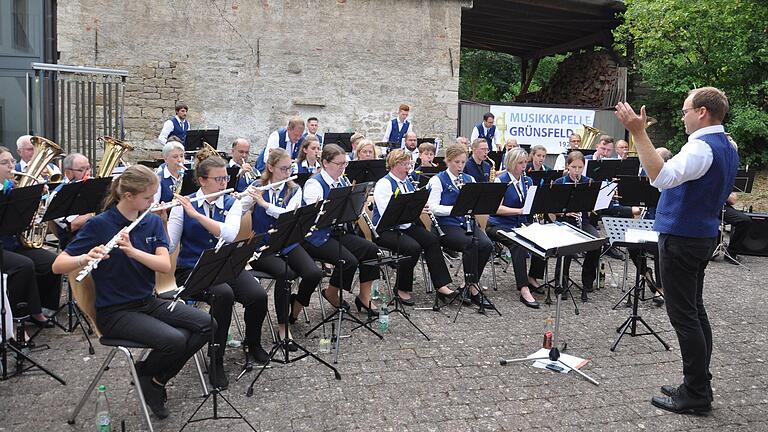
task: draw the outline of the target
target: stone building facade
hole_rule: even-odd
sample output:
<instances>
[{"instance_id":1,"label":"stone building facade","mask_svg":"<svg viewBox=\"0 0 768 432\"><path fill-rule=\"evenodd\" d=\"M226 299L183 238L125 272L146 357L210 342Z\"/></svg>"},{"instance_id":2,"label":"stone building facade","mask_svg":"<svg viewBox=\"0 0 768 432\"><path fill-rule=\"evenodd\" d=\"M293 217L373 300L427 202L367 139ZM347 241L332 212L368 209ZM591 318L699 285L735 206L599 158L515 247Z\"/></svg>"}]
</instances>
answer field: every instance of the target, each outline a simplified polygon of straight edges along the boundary
<instances>
[{"instance_id":1,"label":"stone building facade","mask_svg":"<svg viewBox=\"0 0 768 432\"><path fill-rule=\"evenodd\" d=\"M464 0L242 0L133 0L127 3L108 0L73 0L57 4L59 63L125 69L131 72L126 85L125 120L126 140L141 148L136 157L150 151L156 156L160 146L156 139L164 121L174 115L173 106L179 99L190 105L189 120L194 128L221 128L220 148L225 148L237 135L250 138L254 155L265 144L269 132L285 124L290 116L319 117L322 132L361 131L377 141L401 102L411 105L413 126L420 136L442 135L443 139L456 135L460 47L461 8L472 4Z\"/></svg>"}]
</instances>

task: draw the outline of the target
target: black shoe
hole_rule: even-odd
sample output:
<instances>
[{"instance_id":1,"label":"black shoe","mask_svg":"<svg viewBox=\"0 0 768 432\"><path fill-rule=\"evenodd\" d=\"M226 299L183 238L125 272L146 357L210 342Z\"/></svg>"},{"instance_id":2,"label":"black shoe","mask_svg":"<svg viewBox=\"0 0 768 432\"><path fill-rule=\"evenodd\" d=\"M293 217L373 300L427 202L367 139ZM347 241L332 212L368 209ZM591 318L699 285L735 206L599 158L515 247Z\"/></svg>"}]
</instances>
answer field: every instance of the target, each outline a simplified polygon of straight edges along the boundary
<instances>
[{"instance_id":1,"label":"black shoe","mask_svg":"<svg viewBox=\"0 0 768 432\"><path fill-rule=\"evenodd\" d=\"M363 310L365 310L370 318L377 317L379 316L378 311L376 311L370 308L369 305L364 304L359 298L360 297L355 297L355 305L359 314Z\"/></svg>"},{"instance_id":2,"label":"black shoe","mask_svg":"<svg viewBox=\"0 0 768 432\"><path fill-rule=\"evenodd\" d=\"M328 298L325 294L326 290L321 290L321 294L324 299L332 306L338 308L336 309L340 308L339 306L335 306ZM343 300L341 304L341 308L346 309L344 310L349 311L351 308L350 304L345 300Z\"/></svg>"},{"instance_id":3,"label":"black shoe","mask_svg":"<svg viewBox=\"0 0 768 432\"><path fill-rule=\"evenodd\" d=\"M43 321L38 320L35 318L31 316L29 316L29 322L41 328L53 328L55 325L53 321L49 319L47 319Z\"/></svg>"},{"instance_id":4,"label":"black shoe","mask_svg":"<svg viewBox=\"0 0 768 432\"><path fill-rule=\"evenodd\" d=\"M665 395L670 397L675 398L679 397L680 391L681 386L663 385L661 388L661 393ZM708 398L711 403L713 400L713 395L710 389Z\"/></svg>"},{"instance_id":5,"label":"black shoe","mask_svg":"<svg viewBox=\"0 0 768 432\"><path fill-rule=\"evenodd\" d=\"M292 339L288 339L287 343L286 341L285 343L288 351L291 352L296 352L298 351L298 347L297 346Z\"/></svg>"},{"instance_id":6,"label":"black shoe","mask_svg":"<svg viewBox=\"0 0 768 432\"><path fill-rule=\"evenodd\" d=\"M540 308L540 305L537 300L534 299L532 302L527 301L521 294L520 296L520 301L526 306L531 308L538 309Z\"/></svg>"},{"instance_id":7,"label":"black shoe","mask_svg":"<svg viewBox=\"0 0 768 432\"><path fill-rule=\"evenodd\" d=\"M247 371L251 371L257 364L265 364L269 359L269 354L259 345L257 346L249 346L246 356L244 367Z\"/></svg>"},{"instance_id":8,"label":"black shoe","mask_svg":"<svg viewBox=\"0 0 768 432\"><path fill-rule=\"evenodd\" d=\"M684 396L684 391L678 390L678 394L675 396L654 396L651 401L652 405L661 409L676 413L690 413L697 414L709 412L712 408L709 398L700 399L696 399Z\"/></svg>"},{"instance_id":9,"label":"black shoe","mask_svg":"<svg viewBox=\"0 0 768 432\"><path fill-rule=\"evenodd\" d=\"M582 291L587 293L591 293L595 291L593 284L583 284L583 288Z\"/></svg>"},{"instance_id":10,"label":"black shoe","mask_svg":"<svg viewBox=\"0 0 768 432\"><path fill-rule=\"evenodd\" d=\"M411 298L406 299L401 297L400 298L399 292L396 290L394 295L401 304L407 306L415 306L415 301Z\"/></svg>"},{"instance_id":11,"label":"black shoe","mask_svg":"<svg viewBox=\"0 0 768 432\"><path fill-rule=\"evenodd\" d=\"M492 303L484 296L481 297L480 294L476 294L471 296L470 300L472 304L474 304L479 307L489 308L493 309L494 307Z\"/></svg>"},{"instance_id":12,"label":"black shoe","mask_svg":"<svg viewBox=\"0 0 768 432\"><path fill-rule=\"evenodd\" d=\"M460 301L461 300L464 304L465 305L471 305L472 303L471 296L472 298L471 292L469 287L465 286L460 288L455 291L455 296L458 296Z\"/></svg>"},{"instance_id":13,"label":"black shoe","mask_svg":"<svg viewBox=\"0 0 768 432\"><path fill-rule=\"evenodd\" d=\"M661 296L657 295L652 298L652 301L655 306L660 307L664 306L665 302L664 298Z\"/></svg>"},{"instance_id":14,"label":"black shoe","mask_svg":"<svg viewBox=\"0 0 768 432\"><path fill-rule=\"evenodd\" d=\"M436 291L436 298L444 303L449 303L457 294L457 292L455 291L449 294L446 294L439 291Z\"/></svg>"},{"instance_id":15,"label":"black shoe","mask_svg":"<svg viewBox=\"0 0 768 432\"><path fill-rule=\"evenodd\" d=\"M459 252L447 249L444 248L443 251L445 255L446 255L452 259L458 259L460 255L459 256Z\"/></svg>"},{"instance_id":16,"label":"black shoe","mask_svg":"<svg viewBox=\"0 0 768 432\"><path fill-rule=\"evenodd\" d=\"M166 419L169 415L169 411L165 405L165 401L167 398L164 387L159 386L152 381L152 377L147 375L139 376L139 378L142 394L147 405L155 415L160 419Z\"/></svg>"}]
</instances>

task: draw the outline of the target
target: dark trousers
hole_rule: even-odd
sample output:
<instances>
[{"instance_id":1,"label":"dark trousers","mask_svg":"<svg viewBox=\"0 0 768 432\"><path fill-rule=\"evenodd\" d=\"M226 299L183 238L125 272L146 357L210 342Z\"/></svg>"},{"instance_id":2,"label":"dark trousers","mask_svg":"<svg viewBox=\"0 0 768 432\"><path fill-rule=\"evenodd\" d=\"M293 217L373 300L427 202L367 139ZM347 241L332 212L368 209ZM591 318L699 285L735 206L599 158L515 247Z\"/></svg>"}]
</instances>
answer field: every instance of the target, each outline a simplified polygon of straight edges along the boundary
<instances>
[{"instance_id":1,"label":"dark trousers","mask_svg":"<svg viewBox=\"0 0 768 432\"><path fill-rule=\"evenodd\" d=\"M396 290L412 292L414 279L413 274L422 252L424 252L426 262L433 285L436 289L448 285L452 280L443 256L439 238L436 234L428 231L422 225L413 224L405 230L387 231L382 232L374 241L379 245L408 258L399 262Z\"/></svg>"},{"instance_id":2,"label":"dark trousers","mask_svg":"<svg viewBox=\"0 0 768 432\"><path fill-rule=\"evenodd\" d=\"M379 271L377 266L360 264L361 261L377 259L378 249L374 243L353 234L343 234L340 239L332 237L322 245L317 247L309 243L303 245L309 255L313 258L325 263L333 264L335 267L329 282L331 286L338 287L351 292L352 282L356 270L359 266L361 283L372 281L378 279ZM339 259L339 241L341 245L341 259L345 262L340 268L337 264ZM342 284L342 273L343 275L343 287Z\"/></svg>"},{"instance_id":3,"label":"dark trousers","mask_svg":"<svg viewBox=\"0 0 768 432\"><path fill-rule=\"evenodd\" d=\"M289 309L286 309L286 294L290 293L292 281L301 276L296 300L305 307L309 305L312 293L321 282L323 275L322 271L302 246L297 246L284 257L275 255L263 256L251 264L252 269L269 274L275 279L274 299L275 309L277 311L278 323L286 323Z\"/></svg>"},{"instance_id":4,"label":"dark trousers","mask_svg":"<svg viewBox=\"0 0 768 432\"><path fill-rule=\"evenodd\" d=\"M660 234L659 239L659 248L662 276L664 281L666 310L677 335L682 354L684 383L689 395L695 398L707 398L711 393L710 359L712 352L712 332L703 301L703 290L705 270L716 245L716 238L691 238Z\"/></svg>"},{"instance_id":5,"label":"dark trousers","mask_svg":"<svg viewBox=\"0 0 768 432\"><path fill-rule=\"evenodd\" d=\"M41 313L43 307L51 309L57 309L59 305L61 286L61 276L52 273L51 266L57 255L43 249L25 249L21 248L13 252L4 251L3 260L4 266L2 270L8 275L7 294L12 309L19 315ZM28 307L24 310L17 310L17 304L26 302Z\"/></svg>"},{"instance_id":6,"label":"dark trousers","mask_svg":"<svg viewBox=\"0 0 768 432\"><path fill-rule=\"evenodd\" d=\"M220 352L223 353L230 326L234 303L236 301L244 305L244 316L246 340L249 346L260 346L262 325L267 313L267 294L263 287L247 272L243 271L233 280L225 283L212 286L205 292L194 295L190 298L211 304L210 313L216 320L217 326L214 337L214 341L220 348ZM177 269L175 274L178 287L182 286L193 269L187 268ZM214 296L212 302L210 296Z\"/></svg>"},{"instance_id":7,"label":"dark trousers","mask_svg":"<svg viewBox=\"0 0 768 432\"><path fill-rule=\"evenodd\" d=\"M585 253L582 263L582 272L581 274L582 288L588 290L593 287L597 272L597 265L599 261L600 253L600 249L596 249ZM586 223L580 228L584 231L594 236L598 236L599 235L597 230L592 224ZM564 263L563 273L566 278L569 277L569 271L571 262L573 258L572 256L567 256L563 259ZM560 274L559 259L556 268L556 275ZM586 222L586 217L582 220Z\"/></svg>"},{"instance_id":8,"label":"dark trousers","mask_svg":"<svg viewBox=\"0 0 768 432\"><path fill-rule=\"evenodd\" d=\"M152 348L141 371L142 375L154 376L164 384L175 376L195 353L210 340L211 331L216 328L216 323L207 313L185 304L177 303L172 311L168 309L170 301L152 297L141 301L99 309L96 318L98 328L105 337L124 339L144 344Z\"/></svg>"},{"instance_id":9,"label":"dark trousers","mask_svg":"<svg viewBox=\"0 0 768 432\"><path fill-rule=\"evenodd\" d=\"M473 228L472 235L468 235L464 227L454 226L440 226L445 235L440 238L440 242L442 246L454 251L462 252L463 267L465 275L465 282L470 283L477 283L480 278L493 250L493 244L483 230L478 227L475 222ZM477 248L473 244L473 238L477 240Z\"/></svg>"},{"instance_id":10,"label":"dark trousers","mask_svg":"<svg viewBox=\"0 0 768 432\"><path fill-rule=\"evenodd\" d=\"M736 210L731 206L725 205L724 223L732 225L732 229L728 246L729 253L734 254L730 252L732 244L734 246L742 245L750 226L752 223L752 219L743 212Z\"/></svg>"},{"instance_id":11,"label":"dark trousers","mask_svg":"<svg viewBox=\"0 0 768 432\"><path fill-rule=\"evenodd\" d=\"M511 255L512 264L515 276L515 280L517 289L528 286L528 275L535 277L532 273L526 273L526 259L528 256L528 250L506 237L498 233L499 230L506 230L501 227L493 225L487 225L486 232L491 239L509 248ZM532 257L531 270L533 270L533 261L537 257ZM539 258L540 263L545 262ZM543 269L542 274L543 277Z\"/></svg>"}]
</instances>

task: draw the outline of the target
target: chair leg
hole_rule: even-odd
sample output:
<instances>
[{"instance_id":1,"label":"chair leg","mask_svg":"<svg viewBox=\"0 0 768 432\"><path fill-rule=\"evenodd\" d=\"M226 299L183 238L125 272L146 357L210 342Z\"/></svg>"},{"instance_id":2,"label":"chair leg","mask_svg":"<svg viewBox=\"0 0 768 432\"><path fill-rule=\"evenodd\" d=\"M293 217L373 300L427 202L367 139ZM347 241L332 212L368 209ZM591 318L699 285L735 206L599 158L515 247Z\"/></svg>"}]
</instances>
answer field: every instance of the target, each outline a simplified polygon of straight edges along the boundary
<instances>
[{"instance_id":1,"label":"chair leg","mask_svg":"<svg viewBox=\"0 0 768 432\"><path fill-rule=\"evenodd\" d=\"M207 396L209 393L206 382L205 377L204 379L201 363L202 350L198 350L193 357L195 362L196 369L201 385L203 392L203 396ZM204 359L203 362L204 365Z\"/></svg>"},{"instance_id":2,"label":"chair leg","mask_svg":"<svg viewBox=\"0 0 768 432\"><path fill-rule=\"evenodd\" d=\"M68 419L68 424L74 424L77 416L87 400L92 393L105 371L106 371L117 352L117 347L113 347L108 354L92 381Z\"/></svg>"},{"instance_id":3,"label":"chair leg","mask_svg":"<svg viewBox=\"0 0 768 432\"><path fill-rule=\"evenodd\" d=\"M496 259L496 258L495 254L492 254L491 257L490 261L492 274L492 278L493 290L496 291L498 290L495 267Z\"/></svg>"},{"instance_id":4,"label":"chair leg","mask_svg":"<svg viewBox=\"0 0 768 432\"><path fill-rule=\"evenodd\" d=\"M143 393L132 355L129 349L119 346L118 348L125 356L129 364L131 373L135 384L136 389L136 393L143 411L146 423L149 431L153 432L153 428L150 417L148 408L146 402L144 398Z\"/></svg>"},{"instance_id":5,"label":"chair leg","mask_svg":"<svg viewBox=\"0 0 768 432\"><path fill-rule=\"evenodd\" d=\"M420 256L420 262L422 273L423 278L425 285L426 294L430 294L434 292L434 288L431 280L426 270L425 262L423 253Z\"/></svg>"}]
</instances>

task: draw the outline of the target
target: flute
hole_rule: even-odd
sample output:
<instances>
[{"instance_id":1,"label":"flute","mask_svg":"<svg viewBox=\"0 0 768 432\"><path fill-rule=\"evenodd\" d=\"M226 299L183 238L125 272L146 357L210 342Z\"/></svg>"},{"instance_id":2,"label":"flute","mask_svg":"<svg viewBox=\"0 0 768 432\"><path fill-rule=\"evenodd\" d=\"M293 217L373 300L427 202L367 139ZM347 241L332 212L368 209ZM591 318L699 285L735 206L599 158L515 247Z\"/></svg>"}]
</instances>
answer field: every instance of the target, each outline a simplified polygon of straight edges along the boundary
<instances>
[{"instance_id":1,"label":"flute","mask_svg":"<svg viewBox=\"0 0 768 432\"><path fill-rule=\"evenodd\" d=\"M141 221L147 215L153 212L168 209L180 205L179 200L175 199L168 203L153 205L136 218L131 224L121 230L114 236L109 241L104 247L105 251L103 256L107 255L117 244L123 233L130 233ZM103 258L98 258L92 260L81 270L75 280L81 282L95 269ZM234 189L228 189L221 191L190 199L190 202L195 202L206 199L216 197L232 192Z\"/></svg>"},{"instance_id":2,"label":"flute","mask_svg":"<svg viewBox=\"0 0 768 432\"><path fill-rule=\"evenodd\" d=\"M257 186L249 185L244 191L237 193L233 194L233 196L239 199L248 194L249 188L250 190L261 191L271 189L293 180L297 179L299 177L295 175L283 180L265 185L261 186ZM230 193L233 189L229 189Z\"/></svg>"}]
</instances>

